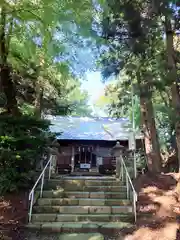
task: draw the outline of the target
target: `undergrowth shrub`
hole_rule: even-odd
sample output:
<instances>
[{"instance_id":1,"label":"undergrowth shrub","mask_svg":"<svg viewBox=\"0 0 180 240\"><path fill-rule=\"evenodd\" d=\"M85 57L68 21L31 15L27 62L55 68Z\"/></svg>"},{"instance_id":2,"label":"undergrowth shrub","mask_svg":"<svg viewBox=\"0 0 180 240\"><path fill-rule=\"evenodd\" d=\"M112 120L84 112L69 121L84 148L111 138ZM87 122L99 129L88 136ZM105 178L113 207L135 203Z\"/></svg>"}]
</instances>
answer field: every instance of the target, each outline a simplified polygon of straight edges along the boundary
<instances>
[{"instance_id":1,"label":"undergrowth shrub","mask_svg":"<svg viewBox=\"0 0 180 240\"><path fill-rule=\"evenodd\" d=\"M53 137L49 130L50 122L46 120L38 119L34 117L25 116L17 117L4 116L0 116L0 193L3 194L6 192L10 192L19 190L21 188L28 188L31 183L33 174L40 159Z\"/></svg>"}]
</instances>

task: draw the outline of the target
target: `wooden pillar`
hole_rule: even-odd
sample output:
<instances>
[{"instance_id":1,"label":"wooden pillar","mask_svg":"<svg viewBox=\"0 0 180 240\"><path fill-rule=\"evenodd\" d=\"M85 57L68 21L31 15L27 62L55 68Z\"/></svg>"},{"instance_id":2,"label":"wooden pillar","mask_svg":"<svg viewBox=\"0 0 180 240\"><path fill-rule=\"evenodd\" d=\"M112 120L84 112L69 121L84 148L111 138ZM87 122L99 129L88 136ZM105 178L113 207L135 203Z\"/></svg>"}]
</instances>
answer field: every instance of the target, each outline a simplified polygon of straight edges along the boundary
<instances>
[{"instance_id":1,"label":"wooden pillar","mask_svg":"<svg viewBox=\"0 0 180 240\"><path fill-rule=\"evenodd\" d=\"M87 156L87 152L85 148L84 152L85 154L85 165L86 163L87 157L86 159Z\"/></svg>"},{"instance_id":2,"label":"wooden pillar","mask_svg":"<svg viewBox=\"0 0 180 240\"><path fill-rule=\"evenodd\" d=\"M81 147L79 147L79 164L81 164Z\"/></svg>"},{"instance_id":3,"label":"wooden pillar","mask_svg":"<svg viewBox=\"0 0 180 240\"><path fill-rule=\"evenodd\" d=\"M74 157L75 153L75 150L73 145L72 147L72 151L71 160L71 164L72 170L70 171L74 172L74 161L75 155Z\"/></svg>"},{"instance_id":4,"label":"wooden pillar","mask_svg":"<svg viewBox=\"0 0 180 240\"><path fill-rule=\"evenodd\" d=\"M92 166L92 147L90 147L90 158L91 168Z\"/></svg>"}]
</instances>

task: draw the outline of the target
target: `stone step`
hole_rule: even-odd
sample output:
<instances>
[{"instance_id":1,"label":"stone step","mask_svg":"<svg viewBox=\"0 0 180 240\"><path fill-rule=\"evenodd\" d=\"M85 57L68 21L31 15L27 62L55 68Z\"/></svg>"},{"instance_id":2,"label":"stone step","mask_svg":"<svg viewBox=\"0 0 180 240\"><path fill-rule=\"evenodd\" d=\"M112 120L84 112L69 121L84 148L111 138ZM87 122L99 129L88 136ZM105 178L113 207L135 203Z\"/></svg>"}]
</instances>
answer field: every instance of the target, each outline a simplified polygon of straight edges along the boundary
<instances>
[{"instance_id":1,"label":"stone step","mask_svg":"<svg viewBox=\"0 0 180 240\"><path fill-rule=\"evenodd\" d=\"M88 171L91 173L99 173L99 171L97 167L93 167Z\"/></svg>"},{"instance_id":2,"label":"stone step","mask_svg":"<svg viewBox=\"0 0 180 240\"><path fill-rule=\"evenodd\" d=\"M75 191L77 192L69 191L71 192L66 191L50 190L46 190L44 191L43 192L43 198L57 198L61 197L68 198L92 198L109 199L125 199L126 197L126 192L107 192L81 192Z\"/></svg>"},{"instance_id":3,"label":"stone step","mask_svg":"<svg viewBox=\"0 0 180 240\"><path fill-rule=\"evenodd\" d=\"M84 176L80 177L82 176L70 177L60 177L53 175L50 180L65 182L71 182L75 181L75 182L77 181L81 183L88 182L105 182L112 183L114 182L119 183L121 182L120 179L112 178L113 177L109 178L97 177L93 177L87 176L89 177Z\"/></svg>"},{"instance_id":4,"label":"stone step","mask_svg":"<svg viewBox=\"0 0 180 240\"><path fill-rule=\"evenodd\" d=\"M56 214L41 213L37 214L32 214L32 223L42 222L40 223L49 222L79 222L83 221L100 222L129 222L133 221L133 215L132 213L110 214Z\"/></svg>"},{"instance_id":5,"label":"stone step","mask_svg":"<svg viewBox=\"0 0 180 240\"><path fill-rule=\"evenodd\" d=\"M68 175L72 177L78 177L76 176L80 177L78 176L83 177L97 177L95 176L99 177L102 177L102 175L97 169L97 172L90 172L92 171L89 172L77 169L74 169L76 170Z\"/></svg>"},{"instance_id":6,"label":"stone step","mask_svg":"<svg viewBox=\"0 0 180 240\"><path fill-rule=\"evenodd\" d=\"M128 213L132 213L132 207L130 206L36 206L33 208L33 212L36 213L52 213L73 214L113 214Z\"/></svg>"},{"instance_id":7,"label":"stone step","mask_svg":"<svg viewBox=\"0 0 180 240\"><path fill-rule=\"evenodd\" d=\"M101 232L109 230L118 230L118 234L120 229L127 227L129 228L133 225L127 222L90 222L84 221L86 222L77 222L79 223L73 222L58 222L44 223L36 222L35 224L33 223L29 223L26 227L33 230L43 231L48 232L52 231L53 232L84 232L95 232L93 231Z\"/></svg>"},{"instance_id":8,"label":"stone step","mask_svg":"<svg viewBox=\"0 0 180 240\"><path fill-rule=\"evenodd\" d=\"M88 179L84 180L86 179L50 179L48 182L49 185L54 186L58 185L65 188L68 187L74 187L78 186L82 187L87 186L121 186L123 185L122 182L114 180L109 180L103 181L105 180L101 180L93 179L95 180Z\"/></svg>"},{"instance_id":9,"label":"stone step","mask_svg":"<svg viewBox=\"0 0 180 240\"><path fill-rule=\"evenodd\" d=\"M44 189L45 190L51 190L68 191L76 191L97 192L103 192L101 191L109 192L117 192L126 191L126 186L99 186L95 185L93 186L89 186L73 185L74 184L66 185L62 186L62 185L55 182L49 182L45 184Z\"/></svg>"},{"instance_id":10,"label":"stone step","mask_svg":"<svg viewBox=\"0 0 180 240\"><path fill-rule=\"evenodd\" d=\"M63 180L61 179L70 180L78 180L76 179L80 180L78 179L83 180L96 180L100 181L98 180L109 181L116 181L117 179L113 176L102 176L104 175L96 176L90 176L92 175L84 176L78 174L80 174L79 172L77 173L73 172L75 173L71 173L70 175L61 175L57 174L53 175L52 176L51 178L55 179L59 179Z\"/></svg>"},{"instance_id":11,"label":"stone step","mask_svg":"<svg viewBox=\"0 0 180 240\"><path fill-rule=\"evenodd\" d=\"M91 239L96 240L104 240L104 236L102 234L98 233L75 233L77 234L71 233L68 233L64 234L59 234L61 235L57 238L60 240L73 240L71 239L76 240L93 240Z\"/></svg>"},{"instance_id":12,"label":"stone step","mask_svg":"<svg viewBox=\"0 0 180 240\"><path fill-rule=\"evenodd\" d=\"M39 198L37 202L39 206L61 206L65 205L70 206L107 206L127 206L131 204L132 203L128 200L124 199L125 200L119 199L102 199L82 198L76 199L78 198L72 199L74 198Z\"/></svg>"}]
</instances>

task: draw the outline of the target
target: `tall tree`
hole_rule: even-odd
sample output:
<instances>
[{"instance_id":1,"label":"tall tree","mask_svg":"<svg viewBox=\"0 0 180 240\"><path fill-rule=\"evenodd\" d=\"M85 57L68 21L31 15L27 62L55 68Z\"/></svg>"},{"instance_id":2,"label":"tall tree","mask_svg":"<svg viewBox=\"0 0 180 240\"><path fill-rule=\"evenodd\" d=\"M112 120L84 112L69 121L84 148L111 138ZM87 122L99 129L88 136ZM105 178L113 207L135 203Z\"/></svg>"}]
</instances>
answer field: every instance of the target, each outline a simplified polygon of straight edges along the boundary
<instances>
[{"instance_id":1,"label":"tall tree","mask_svg":"<svg viewBox=\"0 0 180 240\"><path fill-rule=\"evenodd\" d=\"M120 2L118 1L108 2L110 12L109 17L105 17L104 22L104 36L107 40L107 44L109 52L104 54L102 59L103 69L105 76L114 74L115 75L119 74L120 70L124 68L126 73L129 77L129 79L134 79L138 88L138 93L140 98L142 126L145 138L146 153L148 158L148 166L150 171L157 172L161 171L161 159L159 143L155 122L154 113L152 102L152 96L154 81L154 74L151 67L146 64L152 63L155 56L155 47L148 47L153 44L157 36L159 37L159 28L153 32L151 26L155 23L149 19L148 12L149 4L145 2L137 1L130 2L125 0ZM132 84L130 80L128 84Z\"/></svg>"},{"instance_id":2,"label":"tall tree","mask_svg":"<svg viewBox=\"0 0 180 240\"><path fill-rule=\"evenodd\" d=\"M180 59L178 56L177 49L176 51L174 47L175 43L174 40L175 40L174 36L176 35L176 31L179 31L180 27L180 13L176 3L174 2L167 1L163 1L159 0L160 1L152 1L152 7L153 11L156 16L160 17L162 25L163 27L164 25L164 30L166 37L166 56L168 71L167 73L169 78L171 82L172 108L173 106L174 112L175 126L175 130L177 146L179 163L179 172L180 170L180 101L179 80L177 64L180 63ZM161 19L163 18L164 20Z\"/></svg>"},{"instance_id":3,"label":"tall tree","mask_svg":"<svg viewBox=\"0 0 180 240\"><path fill-rule=\"evenodd\" d=\"M62 41L62 37L61 36L67 32L71 32L72 35L80 34L85 27L91 26L92 20L92 16L91 12L93 4L88 0L83 3L75 1L63 1L53 0L49 1L43 0L37 1L29 1L25 0L21 1L10 1L3 0L0 5L1 13L0 19L1 23L0 34L0 46L1 54L0 59L1 65L1 69L0 73L1 77L1 84L6 100L6 108L8 113L14 114L18 114L20 113L18 105L15 86L12 78L13 66L10 58L13 54L17 56L17 52L13 45L23 45L21 54L21 60L28 61L29 64L33 63L33 69L36 73L36 81L34 82L36 91L36 99L35 103L38 116L41 111L40 103L44 93L42 87L44 84L44 71L58 58L63 57L63 53L65 45ZM62 61L65 62L66 58Z\"/></svg>"}]
</instances>

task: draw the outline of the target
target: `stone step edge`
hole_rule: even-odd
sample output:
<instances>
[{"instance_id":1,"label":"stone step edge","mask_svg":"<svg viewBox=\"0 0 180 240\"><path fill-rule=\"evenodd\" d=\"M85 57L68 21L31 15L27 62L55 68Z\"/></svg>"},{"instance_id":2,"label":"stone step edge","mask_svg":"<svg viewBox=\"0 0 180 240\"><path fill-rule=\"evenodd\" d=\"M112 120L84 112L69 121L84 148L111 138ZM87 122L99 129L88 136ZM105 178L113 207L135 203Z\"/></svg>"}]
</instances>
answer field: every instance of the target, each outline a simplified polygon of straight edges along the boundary
<instances>
[{"instance_id":1,"label":"stone step edge","mask_svg":"<svg viewBox=\"0 0 180 240\"><path fill-rule=\"evenodd\" d=\"M78 213L79 214L75 213L64 213L60 214L56 213L33 213L32 216L40 215L43 216L54 216L52 217L57 216L55 217L62 216L89 216L87 217L92 216L100 217L104 216L102 217L109 216L124 217L128 217L133 216L133 212L126 212L128 213L124 213L114 214L113 213L107 214L108 213L104 214L99 214L101 213L96 214L88 213L84 214Z\"/></svg>"},{"instance_id":2,"label":"stone step edge","mask_svg":"<svg viewBox=\"0 0 180 240\"><path fill-rule=\"evenodd\" d=\"M128 189L127 188L126 186L85 186L80 189L76 190L76 192L81 192L79 193L86 192L104 192L102 191L103 189L106 193L106 191L112 189L111 192L118 192L113 190L117 188L119 189L119 192L124 192ZM44 191L53 191L64 190L64 192L66 192L65 188L67 188L63 186L59 186L59 188L55 188L58 186L54 186L52 187L50 183L49 185L47 184L49 183L45 184L43 192ZM74 192L74 191L70 189L69 188L67 192ZM40 191L40 186L35 189L38 191Z\"/></svg>"},{"instance_id":3,"label":"stone step edge","mask_svg":"<svg viewBox=\"0 0 180 240\"><path fill-rule=\"evenodd\" d=\"M53 215L58 216L56 215L63 216L71 216L69 215L75 216L73 215L78 216L85 216L83 215L91 216L95 216L93 215L100 216L118 216L127 217L134 216L134 213L132 212L121 212L123 213L115 214L111 213L109 214L105 213L107 214L95 213L96 214L88 213L83 214L77 213L79 214L75 213L64 213L60 214L56 213L32 213L32 217L34 215L51 215L55 216ZM151 212L151 214L149 213L141 214L143 213L137 213L137 217L139 218L140 217L146 216L144 217L148 216L149 216L149 217L153 215Z\"/></svg>"},{"instance_id":4,"label":"stone step edge","mask_svg":"<svg viewBox=\"0 0 180 240\"><path fill-rule=\"evenodd\" d=\"M58 209L69 208L67 209L74 208L72 209L76 208L80 210L78 211L82 211L79 208L83 209L84 207L87 208L88 212L82 213L77 213L79 212L73 213L69 213L65 211L62 212L64 213L60 213L61 211L59 213L59 214L63 214L78 215L98 215L103 214L101 215L113 214L111 215L117 214L112 212L114 211L118 211L118 210L122 211L123 210L128 212L119 212L119 214L127 213L131 214L133 213L133 209L132 205L120 206L85 206L70 206L66 205L58 206L57 205L47 206L48 205L44 206L38 205L39 206L34 206L33 208L35 211L35 213L33 212L35 214L58 214L58 212L53 212L51 213L50 210L52 210L54 208L60 208ZM91 212L90 213L91 209L98 208L96 209L103 208L104 207L109 209L109 213L107 213L107 210L105 213L101 213ZM43 209L46 209L47 207L49 211L45 213ZM37 212L38 208L39 210L39 212Z\"/></svg>"},{"instance_id":5,"label":"stone step edge","mask_svg":"<svg viewBox=\"0 0 180 240\"><path fill-rule=\"evenodd\" d=\"M126 202L130 202L132 201L128 199L124 199L114 198L115 199L111 198L112 199L106 198L67 198L69 197L65 198L60 198L62 197L54 198L46 198L43 197L38 199L54 200L90 200L94 201L101 200L99 201L105 200L110 201L114 201L114 200L122 202L122 201Z\"/></svg>"},{"instance_id":6,"label":"stone step edge","mask_svg":"<svg viewBox=\"0 0 180 240\"><path fill-rule=\"evenodd\" d=\"M124 185L119 185L115 186L109 185L84 185L80 187L85 189L88 188L100 188L98 189L103 188L121 188L119 189L124 188L128 188ZM46 182L46 186L49 187L49 185L53 184L57 184L53 182L48 182L50 181ZM61 187L63 188L64 187L69 187L69 186L68 186L63 185L58 187ZM70 187L74 187L73 186L72 184L72 186L70 185ZM80 191L82 190L77 190Z\"/></svg>"},{"instance_id":7,"label":"stone step edge","mask_svg":"<svg viewBox=\"0 0 180 240\"><path fill-rule=\"evenodd\" d=\"M84 192L83 193L88 194L88 193L92 193L96 194L94 193L99 194L120 194L121 192L122 191L118 192L114 192L116 191L113 192L109 191L111 192L107 191L99 191L101 192L93 191L83 191ZM76 193L74 194L78 193L82 193L82 192L82 191L62 191L62 193ZM43 190L43 192L55 192L59 190L57 190ZM41 191L36 191L39 192Z\"/></svg>"},{"instance_id":8,"label":"stone step edge","mask_svg":"<svg viewBox=\"0 0 180 240\"><path fill-rule=\"evenodd\" d=\"M65 194L69 195L68 194L72 195L75 194L75 195L82 194L89 195L89 199L92 194L103 195L117 195L122 194L122 195L126 194L126 191L114 192L101 192L85 191L81 192L83 191L62 191L62 194L67 195ZM44 190L43 193L47 194L54 193L54 197L55 195L55 193L59 191L57 190ZM40 191L35 191L38 193L40 193ZM49 198L45 196L44 196L43 198Z\"/></svg>"},{"instance_id":9,"label":"stone step edge","mask_svg":"<svg viewBox=\"0 0 180 240\"><path fill-rule=\"evenodd\" d=\"M82 185L87 184L93 183L96 184L97 182L101 184L105 183L106 186L108 183L111 184L116 184L120 186L126 185L125 184L125 182L124 181L108 180L104 181L92 179L85 179L87 180L81 179L65 179L67 180L61 179L54 179L50 178L52 179L46 179L46 182L50 182L66 184L72 184L81 183Z\"/></svg>"},{"instance_id":10,"label":"stone step edge","mask_svg":"<svg viewBox=\"0 0 180 240\"><path fill-rule=\"evenodd\" d=\"M89 207L96 208L101 208L105 207L112 208L121 208L132 207L132 205L119 205L121 206L117 205L110 206L108 205L109 206L105 205L36 205L32 208L36 208L40 207L44 208L49 207L49 208L58 207L63 207L74 208L78 207L77 208L81 207L84 208L91 208Z\"/></svg>"},{"instance_id":11,"label":"stone step edge","mask_svg":"<svg viewBox=\"0 0 180 240\"><path fill-rule=\"evenodd\" d=\"M45 215L43 216L47 215L45 216L49 215L58 216L56 215L63 216L71 216L69 215L76 216L85 216L83 215L92 216L113 216L128 217L134 217L134 213L132 212L121 212L123 213L116 214L110 213L112 214L102 214L98 213L96 214L88 213L84 214L70 213L64 213L60 214L56 213L32 213L32 217L34 215ZM137 212L137 216L138 218L142 217L146 216L145 217L149 216L149 217L153 215L149 213L146 214L138 213ZM92 220L90 223L94 223Z\"/></svg>"},{"instance_id":12,"label":"stone step edge","mask_svg":"<svg viewBox=\"0 0 180 240\"><path fill-rule=\"evenodd\" d=\"M90 184L88 183L96 184L97 182L102 184L105 183L105 186L112 186L107 184L109 183L110 185L111 183L114 184L118 184L114 186L125 186L125 183L121 181L107 181L91 180L86 181L88 180L83 181L85 180L83 180L81 184L83 185ZM49 179L51 180L47 180L46 182L51 183L55 183L70 184L74 184L79 181L77 180L67 180L67 181L55 179ZM86 185L89 186L93 186L93 185ZM95 186L97 185L94 185L94 187ZM99 185L102 186L104 185Z\"/></svg>"},{"instance_id":13,"label":"stone step edge","mask_svg":"<svg viewBox=\"0 0 180 240\"><path fill-rule=\"evenodd\" d=\"M42 223L61 222L71 222L78 223L79 221L94 222L127 222L131 223L134 221L134 217L133 213L123 214L80 214L69 214L71 213L56 214L34 213L36 214L32 214L32 223L42 222L40 223L44 224Z\"/></svg>"},{"instance_id":14,"label":"stone step edge","mask_svg":"<svg viewBox=\"0 0 180 240\"><path fill-rule=\"evenodd\" d=\"M43 223L39 222L33 223L28 223L25 227L25 228L37 230L42 230L40 231L46 230L50 231L49 230L53 231L53 230L57 232L59 230L60 232L66 230L73 230L73 232L77 229L78 231L84 229L94 230L95 229L99 230L108 229L117 229L119 230L125 228L123 227L128 227L128 228L133 226L134 225L128 222L89 222L85 221L87 222L59 222Z\"/></svg>"},{"instance_id":15,"label":"stone step edge","mask_svg":"<svg viewBox=\"0 0 180 240\"><path fill-rule=\"evenodd\" d=\"M111 177L95 176L62 176L54 175L50 178L52 179L63 180L95 180L110 181L121 181L115 177Z\"/></svg>"},{"instance_id":16,"label":"stone step edge","mask_svg":"<svg viewBox=\"0 0 180 240\"><path fill-rule=\"evenodd\" d=\"M113 177L109 177L95 176L63 176L65 177L61 176L51 175L53 176L49 179L66 180L93 180L98 181L96 180L109 181L116 181L121 182L121 180L117 178Z\"/></svg>"},{"instance_id":17,"label":"stone step edge","mask_svg":"<svg viewBox=\"0 0 180 240\"><path fill-rule=\"evenodd\" d=\"M69 201L69 198L42 198L38 199L36 204L35 206L56 206L61 206L75 207L79 206L80 207L90 206L95 207L95 206L108 207L117 206L118 203L119 205L120 206L132 206L132 202L130 200L120 199L104 199L82 198L78 198L72 199L72 201L77 201L77 204L76 204L72 202L71 203L71 199ZM96 202L96 201L97 201L105 203L100 205L98 204ZM67 201L67 205L65 202L62 201ZM113 202L115 202L115 205L113 205ZM93 205L93 203L95 203L97 204L95 205ZM86 202L91 201L88 203ZM53 204L53 205L50 204L54 203ZM56 202L54 201L58 201ZM58 202L59 201L59 204ZM62 202L62 205L61 204Z\"/></svg>"}]
</instances>

